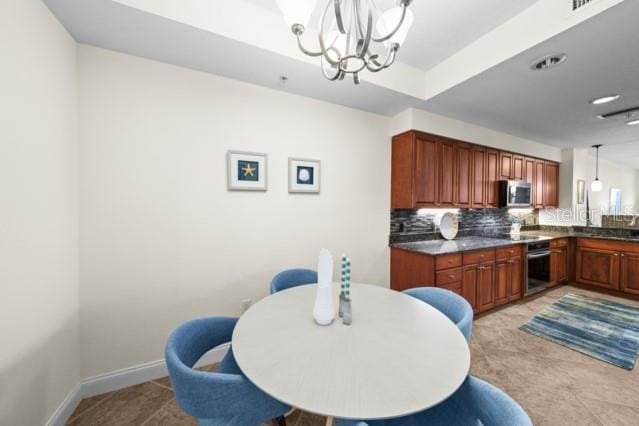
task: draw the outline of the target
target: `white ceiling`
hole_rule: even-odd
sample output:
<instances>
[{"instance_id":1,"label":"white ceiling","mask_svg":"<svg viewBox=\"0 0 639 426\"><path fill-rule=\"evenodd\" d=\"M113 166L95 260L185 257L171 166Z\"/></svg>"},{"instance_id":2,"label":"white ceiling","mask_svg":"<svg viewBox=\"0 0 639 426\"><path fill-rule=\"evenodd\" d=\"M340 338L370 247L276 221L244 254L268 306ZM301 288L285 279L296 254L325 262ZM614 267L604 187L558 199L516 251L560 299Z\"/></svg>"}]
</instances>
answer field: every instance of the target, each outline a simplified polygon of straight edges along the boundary
<instances>
[{"instance_id":1,"label":"white ceiling","mask_svg":"<svg viewBox=\"0 0 639 426\"><path fill-rule=\"evenodd\" d=\"M639 105L639 32L637 28L639 13L639 1L628 0L490 69L427 101L424 105L428 110L518 136L561 147L585 147L598 143L604 144L601 155L639 168L639 126L626 126L623 119L599 120L596 115ZM546 71L531 71L530 64L547 53L566 53L569 57L563 65ZM611 93L617 93L623 96L619 101L594 107L589 101Z\"/></svg>"},{"instance_id":2,"label":"white ceiling","mask_svg":"<svg viewBox=\"0 0 639 426\"><path fill-rule=\"evenodd\" d=\"M399 61L414 66L423 70L428 70L511 18L539 0L437 0L414 0L410 7L415 15L415 22L404 45L400 51ZM280 14L276 0L244 0ZM319 0L310 27L317 27L313 22L317 23L323 8L327 0ZM377 0L377 6L382 10L393 5L393 0Z\"/></svg>"},{"instance_id":3,"label":"white ceiling","mask_svg":"<svg viewBox=\"0 0 639 426\"><path fill-rule=\"evenodd\" d=\"M308 60L298 52L273 0L235 0L231 2L204 0L125 0L130 6L111 0L43 0L73 36L79 42L343 105L390 116L410 108L423 109L531 140L561 147L586 146L603 142L602 156L639 167L639 128L596 119L599 113L639 104L639 32L635 31L639 1L599 0L573 16L566 16L569 0L497 0L413 1L416 22L399 59L424 68L442 62L429 72L399 63L382 73L363 76L364 82L358 87L349 82L328 82L322 77L315 60ZM528 67L537 57L557 51L568 53L568 60L561 67L544 72L533 72ZM587 104L590 99L614 92L625 96L616 103L598 107ZM165 11L170 9L179 15L202 17L203 27L178 16L152 10L156 6ZM533 6L504 25L493 28L528 5ZM428 96L426 88L434 84L442 89ZM286 86L279 82L281 74L290 77ZM218 27L209 28L209 21L215 21ZM491 30L485 38L474 39ZM441 78L454 74L445 82Z\"/></svg>"}]
</instances>

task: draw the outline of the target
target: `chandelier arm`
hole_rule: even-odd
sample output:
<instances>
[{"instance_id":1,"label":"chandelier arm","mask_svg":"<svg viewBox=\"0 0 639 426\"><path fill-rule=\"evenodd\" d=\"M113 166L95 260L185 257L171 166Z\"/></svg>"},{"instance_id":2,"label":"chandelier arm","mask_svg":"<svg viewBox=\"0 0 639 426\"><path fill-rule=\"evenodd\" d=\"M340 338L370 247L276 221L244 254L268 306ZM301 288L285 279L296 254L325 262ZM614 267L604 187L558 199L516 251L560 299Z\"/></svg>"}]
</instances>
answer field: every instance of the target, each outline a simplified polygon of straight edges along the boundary
<instances>
[{"instance_id":1,"label":"chandelier arm","mask_svg":"<svg viewBox=\"0 0 639 426\"><path fill-rule=\"evenodd\" d=\"M331 66L335 67L339 67L341 60L341 53L339 52L331 46L327 49L324 40L324 30L326 18L328 12L332 3L328 2L321 17L319 35L319 42L322 56ZM337 53L337 61L333 61L327 52L332 49ZM340 0L334 0L337 2Z\"/></svg>"},{"instance_id":2,"label":"chandelier arm","mask_svg":"<svg viewBox=\"0 0 639 426\"><path fill-rule=\"evenodd\" d=\"M378 42L383 42L388 40L391 38L399 31L403 24L405 20L407 9L407 5L403 3L402 8L402 14L399 22L395 29L387 35L379 38L373 38L373 41Z\"/></svg>"},{"instance_id":3,"label":"chandelier arm","mask_svg":"<svg viewBox=\"0 0 639 426\"><path fill-rule=\"evenodd\" d=\"M362 26L361 11L362 10L360 6L361 6L360 0L354 0L355 10L355 14L359 39L364 38L365 34L365 31L364 31ZM370 10L370 6L368 9Z\"/></svg>"},{"instance_id":4,"label":"chandelier arm","mask_svg":"<svg viewBox=\"0 0 639 426\"><path fill-rule=\"evenodd\" d=\"M373 24L372 26L373 18L372 12L369 7L368 13L367 26L367 31L365 37L362 39L364 40L362 46L359 48L358 57L363 59L369 50L372 38Z\"/></svg>"},{"instance_id":5,"label":"chandelier arm","mask_svg":"<svg viewBox=\"0 0 639 426\"><path fill-rule=\"evenodd\" d=\"M298 34L296 37L298 46L302 53L303 53L308 56L313 57L318 57L323 55L324 54L320 51L321 52L315 52L307 50L303 45L301 41L301 36Z\"/></svg>"},{"instance_id":6,"label":"chandelier arm","mask_svg":"<svg viewBox=\"0 0 639 426\"><path fill-rule=\"evenodd\" d=\"M346 34L346 33L342 16L341 5L341 0L334 0L334 5L336 20L337 25L339 30L341 34Z\"/></svg>"}]
</instances>

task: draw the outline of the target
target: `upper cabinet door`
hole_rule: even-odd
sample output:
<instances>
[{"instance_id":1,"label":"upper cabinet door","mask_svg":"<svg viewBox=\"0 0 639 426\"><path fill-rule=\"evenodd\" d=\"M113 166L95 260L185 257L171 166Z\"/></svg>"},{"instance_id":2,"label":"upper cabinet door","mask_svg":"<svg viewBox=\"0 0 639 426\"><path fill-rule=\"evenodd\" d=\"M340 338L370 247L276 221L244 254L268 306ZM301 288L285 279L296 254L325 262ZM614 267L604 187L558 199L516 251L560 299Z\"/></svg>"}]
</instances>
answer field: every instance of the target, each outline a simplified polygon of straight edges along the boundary
<instances>
[{"instance_id":1,"label":"upper cabinet door","mask_svg":"<svg viewBox=\"0 0 639 426\"><path fill-rule=\"evenodd\" d=\"M415 179L415 201L418 206L436 206L438 202L437 196L439 183L438 143L427 139L417 138L415 152L416 150Z\"/></svg>"},{"instance_id":2,"label":"upper cabinet door","mask_svg":"<svg viewBox=\"0 0 639 426\"><path fill-rule=\"evenodd\" d=\"M535 171L534 176L535 180L533 186L533 190L534 198L533 203L535 208L543 208L545 205L545 166L544 161L536 160L535 163Z\"/></svg>"},{"instance_id":3,"label":"upper cabinet door","mask_svg":"<svg viewBox=\"0 0 639 426\"><path fill-rule=\"evenodd\" d=\"M486 150L475 146L472 150L472 207L479 208L486 206L487 174L486 173Z\"/></svg>"},{"instance_id":4,"label":"upper cabinet door","mask_svg":"<svg viewBox=\"0 0 639 426\"><path fill-rule=\"evenodd\" d=\"M514 155L512 162L512 179L518 181L525 181L525 160L523 156Z\"/></svg>"},{"instance_id":5,"label":"upper cabinet door","mask_svg":"<svg viewBox=\"0 0 639 426\"><path fill-rule=\"evenodd\" d=\"M472 201L471 195L472 191L472 149L471 145L461 144L459 143L455 145L455 168L456 172L455 199L454 206L462 208L467 208L471 207Z\"/></svg>"},{"instance_id":6,"label":"upper cabinet door","mask_svg":"<svg viewBox=\"0 0 639 426\"><path fill-rule=\"evenodd\" d=\"M513 154L506 152L500 152L499 159L500 157L499 164L499 180L513 180Z\"/></svg>"},{"instance_id":7,"label":"upper cabinet door","mask_svg":"<svg viewBox=\"0 0 639 426\"><path fill-rule=\"evenodd\" d=\"M454 206L455 200L455 163L455 144L451 142L438 142L440 163L439 164L440 169L439 178L439 189L438 206Z\"/></svg>"},{"instance_id":8,"label":"upper cabinet door","mask_svg":"<svg viewBox=\"0 0 639 426\"><path fill-rule=\"evenodd\" d=\"M486 155L486 207L499 207L498 183L499 179L499 151L487 150Z\"/></svg>"},{"instance_id":9,"label":"upper cabinet door","mask_svg":"<svg viewBox=\"0 0 639 426\"><path fill-rule=\"evenodd\" d=\"M524 175L522 180L531 183L534 187L535 179L535 160L532 158L525 158L524 163ZM533 196L534 198L534 193Z\"/></svg>"},{"instance_id":10,"label":"upper cabinet door","mask_svg":"<svg viewBox=\"0 0 639 426\"><path fill-rule=\"evenodd\" d=\"M416 159L417 155L414 135L410 133L405 133L392 138L392 146L391 189L391 208L404 209L415 208L414 177Z\"/></svg>"},{"instance_id":11,"label":"upper cabinet door","mask_svg":"<svg viewBox=\"0 0 639 426\"><path fill-rule=\"evenodd\" d=\"M545 164L545 207L558 207L559 203L559 193L558 189L559 181L559 165L555 163L547 162Z\"/></svg>"}]
</instances>

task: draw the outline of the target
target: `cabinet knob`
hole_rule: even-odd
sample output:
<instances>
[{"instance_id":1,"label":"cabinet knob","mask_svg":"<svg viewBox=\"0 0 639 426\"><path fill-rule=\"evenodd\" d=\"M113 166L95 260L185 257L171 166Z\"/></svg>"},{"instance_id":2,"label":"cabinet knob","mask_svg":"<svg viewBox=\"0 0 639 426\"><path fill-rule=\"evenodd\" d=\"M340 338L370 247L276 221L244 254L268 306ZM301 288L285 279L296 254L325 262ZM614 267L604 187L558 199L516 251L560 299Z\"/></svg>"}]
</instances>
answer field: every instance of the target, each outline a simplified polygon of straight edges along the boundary
<instances>
[{"instance_id":1,"label":"cabinet knob","mask_svg":"<svg viewBox=\"0 0 639 426\"><path fill-rule=\"evenodd\" d=\"M451 279L454 279L455 277L455 275L449 275L450 280Z\"/></svg>"},{"instance_id":2,"label":"cabinet knob","mask_svg":"<svg viewBox=\"0 0 639 426\"><path fill-rule=\"evenodd\" d=\"M617 257L620 255L618 253L614 253L614 256Z\"/></svg>"}]
</instances>

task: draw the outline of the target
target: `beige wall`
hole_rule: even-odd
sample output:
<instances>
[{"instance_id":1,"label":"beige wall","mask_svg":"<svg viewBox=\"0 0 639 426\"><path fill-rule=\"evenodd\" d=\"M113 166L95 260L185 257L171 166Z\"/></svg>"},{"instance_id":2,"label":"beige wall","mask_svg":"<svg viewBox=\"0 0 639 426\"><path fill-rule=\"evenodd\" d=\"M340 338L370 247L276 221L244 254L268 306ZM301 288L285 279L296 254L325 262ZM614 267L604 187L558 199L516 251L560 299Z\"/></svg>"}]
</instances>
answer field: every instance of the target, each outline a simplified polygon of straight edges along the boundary
<instances>
[{"instance_id":1,"label":"beige wall","mask_svg":"<svg viewBox=\"0 0 639 426\"><path fill-rule=\"evenodd\" d=\"M525 139L440 115L417 109L409 109L393 117L389 126L389 135L395 135L408 130L416 130L444 136L482 145L542 158L555 161L562 162L561 149L548 145Z\"/></svg>"},{"instance_id":2,"label":"beige wall","mask_svg":"<svg viewBox=\"0 0 639 426\"><path fill-rule=\"evenodd\" d=\"M578 180L584 180L590 197L591 222L595 225L601 225L601 215L606 214L610 206L609 199L611 188L617 188L622 190L622 202L625 215L639 212L637 206L639 191L639 183L637 179L637 171L631 167L600 158L599 163L599 177L604 185L603 190L597 194L590 191L590 184L595 180L596 160L593 149L567 149L562 152L563 159L561 171L561 181L560 194L561 198L560 209L551 209L541 212L539 221L543 224L570 225L586 225L586 204L577 204L577 198L576 189Z\"/></svg>"},{"instance_id":3,"label":"beige wall","mask_svg":"<svg viewBox=\"0 0 639 426\"><path fill-rule=\"evenodd\" d=\"M0 6L0 191L0 425L43 425L79 381L77 231L78 227L77 198L76 44L39 0L2 0Z\"/></svg>"},{"instance_id":4,"label":"beige wall","mask_svg":"<svg viewBox=\"0 0 639 426\"><path fill-rule=\"evenodd\" d=\"M81 149L81 307L84 377L161 359L167 335L181 322L201 315L239 315L242 298L257 300L265 296L271 277L281 270L293 267L315 267L319 250L325 246L337 256L346 251L353 260L353 280L389 286L389 262L390 144L387 135L388 118L159 63L85 46L79 46ZM269 153L269 188L267 193L227 192L225 152L229 149ZM287 156L321 159L322 163L322 195L290 195L287 191Z\"/></svg>"}]
</instances>

